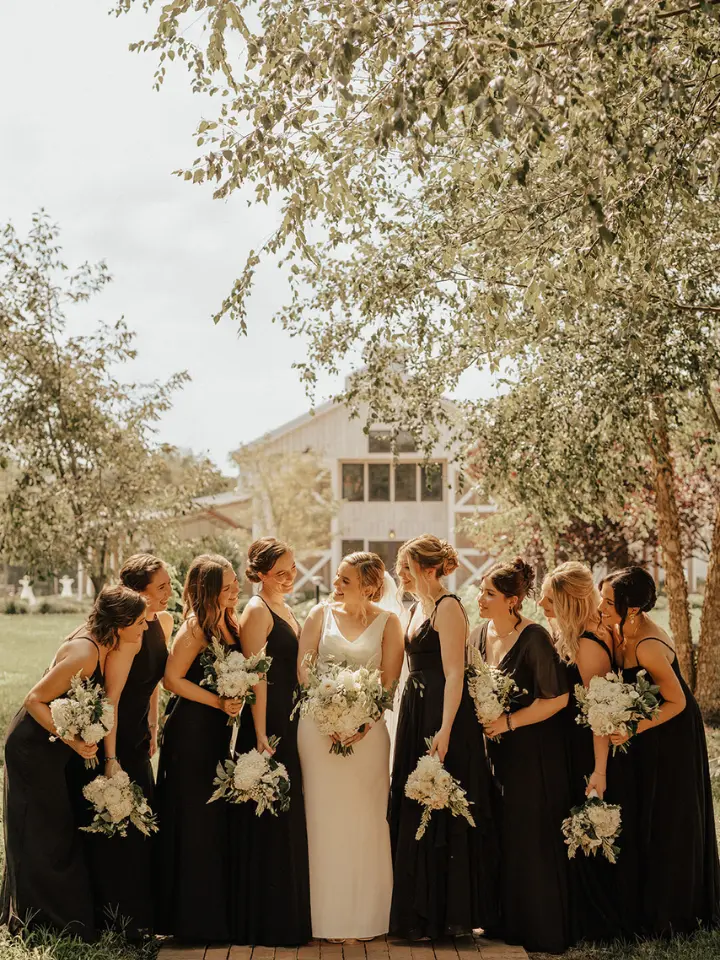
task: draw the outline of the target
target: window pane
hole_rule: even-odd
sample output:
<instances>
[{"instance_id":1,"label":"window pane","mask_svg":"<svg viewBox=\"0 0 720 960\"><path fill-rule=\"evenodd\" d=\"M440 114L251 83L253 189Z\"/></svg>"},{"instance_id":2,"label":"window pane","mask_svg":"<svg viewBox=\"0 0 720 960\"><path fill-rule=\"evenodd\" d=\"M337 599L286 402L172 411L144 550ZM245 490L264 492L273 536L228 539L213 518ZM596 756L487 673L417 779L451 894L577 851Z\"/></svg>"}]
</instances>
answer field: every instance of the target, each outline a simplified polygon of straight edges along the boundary
<instances>
[{"instance_id":1,"label":"window pane","mask_svg":"<svg viewBox=\"0 0 720 960\"><path fill-rule=\"evenodd\" d=\"M408 431L400 430L397 435L396 442L396 450L398 453L407 452L415 452L417 448L414 438Z\"/></svg>"},{"instance_id":2,"label":"window pane","mask_svg":"<svg viewBox=\"0 0 720 960\"><path fill-rule=\"evenodd\" d=\"M343 499L351 501L364 501L364 464L342 464L342 495Z\"/></svg>"},{"instance_id":3,"label":"window pane","mask_svg":"<svg viewBox=\"0 0 720 960\"><path fill-rule=\"evenodd\" d=\"M417 501L417 469L416 464L397 464L395 468L395 501Z\"/></svg>"},{"instance_id":4,"label":"window pane","mask_svg":"<svg viewBox=\"0 0 720 960\"><path fill-rule=\"evenodd\" d=\"M442 464L432 463L421 467L421 499L424 501L443 501L443 475Z\"/></svg>"},{"instance_id":5,"label":"window pane","mask_svg":"<svg viewBox=\"0 0 720 960\"><path fill-rule=\"evenodd\" d=\"M385 428L372 428L369 432L368 448L370 453L389 453L393 452L393 431ZM416 452L416 445L412 434L404 430L398 430L395 436L395 452L399 453Z\"/></svg>"},{"instance_id":6,"label":"window pane","mask_svg":"<svg viewBox=\"0 0 720 960\"><path fill-rule=\"evenodd\" d=\"M369 501L390 501L390 464L377 464L373 463L369 465Z\"/></svg>"},{"instance_id":7,"label":"window pane","mask_svg":"<svg viewBox=\"0 0 720 960\"><path fill-rule=\"evenodd\" d=\"M356 552L361 552L365 550L364 540L343 540L341 545L342 551L342 556L344 557Z\"/></svg>"},{"instance_id":8,"label":"window pane","mask_svg":"<svg viewBox=\"0 0 720 960\"><path fill-rule=\"evenodd\" d=\"M369 541L368 547L369 551L376 553L380 556L384 563L387 571L393 575L395 571L395 565L400 544L397 540L390 541Z\"/></svg>"}]
</instances>

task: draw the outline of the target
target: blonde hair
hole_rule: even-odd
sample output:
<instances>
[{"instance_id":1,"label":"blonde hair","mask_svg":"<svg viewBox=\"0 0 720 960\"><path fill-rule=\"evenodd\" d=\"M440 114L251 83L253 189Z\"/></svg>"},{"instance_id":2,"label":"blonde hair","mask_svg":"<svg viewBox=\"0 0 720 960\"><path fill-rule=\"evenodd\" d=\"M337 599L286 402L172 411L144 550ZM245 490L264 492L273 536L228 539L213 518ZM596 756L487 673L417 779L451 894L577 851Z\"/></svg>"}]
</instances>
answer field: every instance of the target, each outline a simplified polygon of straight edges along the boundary
<instances>
[{"instance_id":1,"label":"blonde hair","mask_svg":"<svg viewBox=\"0 0 720 960\"><path fill-rule=\"evenodd\" d=\"M437 578L449 575L460 566L457 552L451 544L431 534L424 534L404 542L399 548L396 563L396 571L399 572L403 561L406 557L415 582L415 593L420 600L427 601L431 598L423 592L421 579L417 575L418 570L435 569Z\"/></svg>"},{"instance_id":2,"label":"blonde hair","mask_svg":"<svg viewBox=\"0 0 720 960\"><path fill-rule=\"evenodd\" d=\"M560 657L568 662L574 663L577 658L580 637L589 623L597 614L601 599L590 569L585 565L576 561L568 561L559 566L547 576L543 582L543 589L551 592L555 614L555 646Z\"/></svg>"},{"instance_id":3,"label":"blonde hair","mask_svg":"<svg viewBox=\"0 0 720 960\"><path fill-rule=\"evenodd\" d=\"M383 597L385 566L379 555L369 552L358 551L343 557L342 562L346 563L357 570L362 588L371 588L370 602L376 602Z\"/></svg>"}]
</instances>

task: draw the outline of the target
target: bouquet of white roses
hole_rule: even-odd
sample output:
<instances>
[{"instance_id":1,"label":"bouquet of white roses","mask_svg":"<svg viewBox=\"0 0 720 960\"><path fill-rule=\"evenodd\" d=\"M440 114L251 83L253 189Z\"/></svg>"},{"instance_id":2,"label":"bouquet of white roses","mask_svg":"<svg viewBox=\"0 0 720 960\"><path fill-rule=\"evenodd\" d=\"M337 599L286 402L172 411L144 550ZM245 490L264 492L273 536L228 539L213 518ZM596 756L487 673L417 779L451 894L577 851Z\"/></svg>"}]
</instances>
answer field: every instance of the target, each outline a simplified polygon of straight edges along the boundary
<instances>
[{"instance_id":1,"label":"bouquet of white roses","mask_svg":"<svg viewBox=\"0 0 720 960\"><path fill-rule=\"evenodd\" d=\"M595 855L599 852L611 863L616 863L620 849L615 843L622 829L621 806L607 803L599 798L594 790L584 804L572 808L570 816L562 822L562 830L568 849L568 858L574 858L578 848L587 856Z\"/></svg>"},{"instance_id":2,"label":"bouquet of white roses","mask_svg":"<svg viewBox=\"0 0 720 960\"><path fill-rule=\"evenodd\" d=\"M579 724L590 727L595 736L609 736L616 733L632 736L636 733L639 722L644 719L652 719L657 715L660 705L659 688L648 681L646 670L639 670L635 683L624 683L621 674L610 672L603 676L594 676L587 687L577 684L574 691L581 710L576 719ZM613 754L617 749L627 751L627 743L617 747L613 744Z\"/></svg>"},{"instance_id":3,"label":"bouquet of white roses","mask_svg":"<svg viewBox=\"0 0 720 960\"><path fill-rule=\"evenodd\" d=\"M131 781L127 773L121 770L110 777L98 776L90 783L83 787L83 795L93 805L95 812L91 825L81 828L83 831L111 836L118 834L126 838L128 826L133 825L143 834L147 836L158 829L156 819L139 785Z\"/></svg>"},{"instance_id":4,"label":"bouquet of white roses","mask_svg":"<svg viewBox=\"0 0 720 960\"><path fill-rule=\"evenodd\" d=\"M521 692L511 677L495 666L491 666L486 662L477 648L468 646L468 662L466 666L467 686L474 705L476 716L481 725L492 723L508 710L513 697Z\"/></svg>"},{"instance_id":5,"label":"bouquet of white roses","mask_svg":"<svg viewBox=\"0 0 720 960\"><path fill-rule=\"evenodd\" d=\"M235 761L227 760L217 766L217 775L213 782L217 788L207 803L223 798L234 803L253 801L257 804L255 812L258 816L267 811L274 815L288 810L290 803L290 782L286 767L269 754L261 753L255 748L248 752L239 755ZM269 744L274 750L280 738L270 737Z\"/></svg>"},{"instance_id":6,"label":"bouquet of white roses","mask_svg":"<svg viewBox=\"0 0 720 960\"><path fill-rule=\"evenodd\" d=\"M470 803L466 798L466 792L444 767L437 755L430 756L426 754L421 757L415 769L408 778L405 788L405 795L421 804L424 808L416 835L417 840L421 839L425 832L433 810L449 809L453 816L463 816L472 827L476 825L469 809ZM432 741L428 739L425 743L430 747Z\"/></svg>"},{"instance_id":7,"label":"bouquet of white roses","mask_svg":"<svg viewBox=\"0 0 720 960\"><path fill-rule=\"evenodd\" d=\"M354 752L352 746L342 743L364 728L365 724L377 721L386 709L393 709L394 690L387 690L382 686L381 670L362 667L354 669L347 665L330 661L321 664L313 663L308 656L306 660L308 671L308 679L295 710L301 710L302 716L312 718L322 733L335 738L329 752L346 757Z\"/></svg>"},{"instance_id":8,"label":"bouquet of white roses","mask_svg":"<svg viewBox=\"0 0 720 960\"><path fill-rule=\"evenodd\" d=\"M79 671L72 679L70 687L65 696L52 701L49 705L57 736L50 736L51 741L59 738L69 740L79 736L87 744L96 744L103 740L113 727L114 721L114 709L102 686L94 683L91 678L83 679ZM98 760L94 757L85 760L85 766L90 769L97 767Z\"/></svg>"}]
</instances>

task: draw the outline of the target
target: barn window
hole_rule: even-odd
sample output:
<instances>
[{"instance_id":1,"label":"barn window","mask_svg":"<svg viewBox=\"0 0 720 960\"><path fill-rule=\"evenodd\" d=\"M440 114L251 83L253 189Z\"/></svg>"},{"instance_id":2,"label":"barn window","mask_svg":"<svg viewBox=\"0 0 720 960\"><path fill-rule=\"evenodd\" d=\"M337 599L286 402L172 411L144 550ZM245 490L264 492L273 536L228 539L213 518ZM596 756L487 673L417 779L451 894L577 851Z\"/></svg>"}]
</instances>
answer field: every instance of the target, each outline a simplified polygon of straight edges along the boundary
<instances>
[{"instance_id":1,"label":"barn window","mask_svg":"<svg viewBox=\"0 0 720 960\"><path fill-rule=\"evenodd\" d=\"M417 466L414 464L396 464L395 469L395 501L407 502L417 500Z\"/></svg>"},{"instance_id":2,"label":"barn window","mask_svg":"<svg viewBox=\"0 0 720 960\"><path fill-rule=\"evenodd\" d=\"M361 552L365 550L365 544L364 540L357 539L353 540L342 540L342 556L344 557L356 552Z\"/></svg>"},{"instance_id":3,"label":"barn window","mask_svg":"<svg viewBox=\"0 0 720 960\"><path fill-rule=\"evenodd\" d=\"M371 501L390 501L390 464L382 463L371 463L369 466L369 495L368 499Z\"/></svg>"},{"instance_id":4,"label":"barn window","mask_svg":"<svg viewBox=\"0 0 720 960\"><path fill-rule=\"evenodd\" d=\"M385 428L372 428L369 432L368 448L370 453L404 453L415 452L416 446L413 436L407 431L399 430L395 436L395 447L393 452L393 432Z\"/></svg>"},{"instance_id":5,"label":"barn window","mask_svg":"<svg viewBox=\"0 0 720 960\"><path fill-rule=\"evenodd\" d=\"M443 473L442 464L438 463L430 463L421 467L421 501L443 501Z\"/></svg>"},{"instance_id":6,"label":"barn window","mask_svg":"<svg viewBox=\"0 0 720 960\"><path fill-rule=\"evenodd\" d=\"M363 501L365 498L364 483L364 464L352 463L346 463L342 465L342 498L349 501Z\"/></svg>"}]
</instances>

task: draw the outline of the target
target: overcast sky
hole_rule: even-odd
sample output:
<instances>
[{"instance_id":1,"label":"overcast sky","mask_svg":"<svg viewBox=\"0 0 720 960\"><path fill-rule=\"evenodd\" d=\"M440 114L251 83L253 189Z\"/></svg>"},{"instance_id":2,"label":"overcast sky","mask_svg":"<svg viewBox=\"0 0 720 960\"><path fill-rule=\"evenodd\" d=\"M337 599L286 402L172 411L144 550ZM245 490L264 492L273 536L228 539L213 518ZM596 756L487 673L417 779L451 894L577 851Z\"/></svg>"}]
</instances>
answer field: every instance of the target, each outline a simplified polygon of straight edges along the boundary
<instances>
[{"instance_id":1,"label":"overcast sky","mask_svg":"<svg viewBox=\"0 0 720 960\"><path fill-rule=\"evenodd\" d=\"M186 368L192 378L160 425L160 440L207 453L226 470L231 449L302 413L310 405L291 365L302 353L302 345L269 321L286 292L282 274L274 267L266 267L259 276L250 311L248 337L240 337L230 320L215 328L210 319L240 271L249 248L257 247L276 224L276 211L263 206L249 209L239 195L228 201L213 201L209 189L190 185L172 175L172 170L190 163L197 153L192 134L203 110L200 100L190 92L181 67L158 94L152 89L153 55L130 54L127 43L145 36L150 25L140 11L119 19L108 16L109 0L1 0L0 11L0 222L11 218L21 234L27 233L32 212L43 206L61 226L66 263L106 260L115 281L72 318L73 329L90 329L99 318L111 321L122 315L137 334L138 358L131 375L143 380L165 377ZM489 389L487 378L471 374L463 392ZM321 380L321 401L342 385L326 377Z\"/></svg>"}]
</instances>

